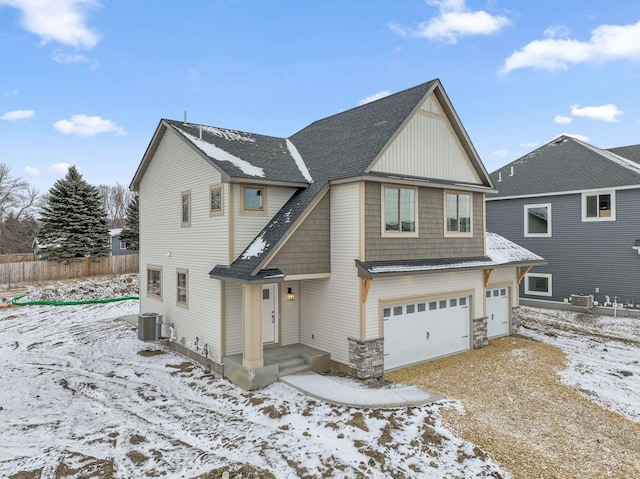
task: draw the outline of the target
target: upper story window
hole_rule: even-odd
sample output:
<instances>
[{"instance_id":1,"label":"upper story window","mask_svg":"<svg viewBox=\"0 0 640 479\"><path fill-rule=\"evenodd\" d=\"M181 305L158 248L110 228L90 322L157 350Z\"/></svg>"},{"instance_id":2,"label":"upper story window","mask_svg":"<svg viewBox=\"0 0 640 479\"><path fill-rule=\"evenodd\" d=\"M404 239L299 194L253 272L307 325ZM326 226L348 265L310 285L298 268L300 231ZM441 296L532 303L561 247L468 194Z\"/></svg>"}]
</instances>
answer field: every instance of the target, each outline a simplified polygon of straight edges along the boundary
<instances>
[{"instance_id":1,"label":"upper story window","mask_svg":"<svg viewBox=\"0 0 640 479\"><path fill-rule=\"evenodd\" d=\"M266 207L267 203L266 192L266 188L260 187L255 187L243 186L241 189L241 212L247 214L266 214Z\"/></svg>"},{"instance_id":2,"label":"upper story window","mask_svg":"<svg viewBox=\"0 0 640 479\"><path fill-rule=\"evenodd\" d=\"M223 205L222 188L223 187L220 185L210 187L209 205L210 216L220 215L223 214Z\"/></svg>"},{"instance_id":3,"label":"upper story window","mask_svg":"<svg viewBox=\"0 0 640 479\"><path fill-rule=\"evenodd\" d=\"M551 204L547 203L548 204L542 204L524 205L524 237L551 237L552 235L551 224Z\"/></svg>"},{"instance_id":4,"label":"upper story window","mask_svg":"<svg viewBox=\"0 0 640 479\"><path fill-rule=\"evenodd\" d=\"M417 189L412 187L404 187L386 186L382 185L382 209L383 213L382 224L382 236L409 236L418 237L417 220L417 204L418 198Z\"/></svg>"},{"instance_id":5,"label":"upper story window","mask_svg":"<svg viewBox=\"0 0 640 479\"><path fill-rule=\"evenodd\" d=\"M181 193L181 226L186 227L190 226L191 210L191 195L190 191L186 191Z\"/></svg>"},{"instance_id":6,"label":"upper story window","mask_svg":"<svg viewBox=\"0 0 640 479\"><path fill-rule=\"evenodd\" d=\"M445 236L472 236L472 195L469 193L463 193L445 192Z\"/></svg>"},{"instance_id":7,"label":"upper story window","mask_svg":"<svg viewBox=\"0 0 640 479\"><path fill-rule=\"evenodd\" d=\"M147 266L147 296L154 297L158 299L162 299L162 268L154 266Z\"/></svg>"},{"instance_id":8,"label":"upper story window","mask_svg":"<svg viewBox=\"0 0 640 479\"><path fill-rule=\"evenodd\" d=\"M582 221L615 221L616 217L615 200L615 191L607 190L609 191L591 192L582 194Z\"/></svg>"}]
</instances>

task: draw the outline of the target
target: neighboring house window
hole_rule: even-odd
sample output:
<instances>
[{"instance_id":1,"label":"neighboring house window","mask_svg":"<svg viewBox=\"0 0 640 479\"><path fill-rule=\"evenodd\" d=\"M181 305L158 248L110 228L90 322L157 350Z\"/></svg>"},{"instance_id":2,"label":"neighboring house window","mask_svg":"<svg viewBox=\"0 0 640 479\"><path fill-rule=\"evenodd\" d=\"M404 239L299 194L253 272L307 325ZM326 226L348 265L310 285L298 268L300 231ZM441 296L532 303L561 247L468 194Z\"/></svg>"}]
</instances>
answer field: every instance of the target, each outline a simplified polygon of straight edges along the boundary
<instances>
[{"instance_id":1,"label":"neighboring house window","mask_svg":"<svg viewBox=\"0 0 640 479\"><path fill-rule=\"evenodd\" d=\"M399 235L416 237L418 235L417 222L417 207L418 197L416 188L406 187L383 186L382 187L382 209L383 213L382 224L382 236L395 236Z\"/></svg>"},{"instance_id":2,"label":"neighboring house window","mask_svg":"<svg viewBox=\"0 0 640 479\"><path fill-rule=\"evenodd\" d=\"M583 221L615 221L616 216L615 205L615 191L600 191L602 192L586 193L582 193L582 217Z\"/></svg>"},{"instance_id":3,"label":"neighboring house window","mask_svg":"<svg viewBox=\"0 0 640 479\"><path fill-rule=\"evenodd\" d=\"M209 200L210 212L210 216L219 215L223 213L223 208L222 201L223 203L222 192L222 186L210 186L210 196Z\"/></svg>"},{"instance_id":4,"label":"neighboring house window","mask_svg":"<svg viewBox=\"0 0 640 479\"><path fill-rule=\"evenodd\" d=\"M181 226L186 227L190 226L191 208L191 193L187 191L181 193Z\"/></svg>"},{"instance_id":5,"label":"neighboring house window","mask_svg":"<svg viewBox=\"0 0 640 479\"><path fill-rule=\"evenodd\" d=\"M266 194L266 188L242 186L241 189L241 212L247 214L266 214L266 205L267 201Z\"/></svg>"},{"instance_id":6,"label":"neighboring house window","mask_svg":"<svg viewBox=\"0 0 640 479\"><path fill-rule=\"evenodd\" d=\"M529 274L525 275L525 294L543 296L552 296L552 275L550 274L534 273L536 274Z\"/></svg>"},{"instance_id":7,"label":"neighboring house window","mask_svg":"<svg viewBox=\"0 0 640 479\"><path fill-rule=\"evenodd\" d=\"M154 297L160 299L162 298L162 267L147 266L147 296Z\"/></svg>"},{"instance_id":8,"label":"neighboring house window","mask_svg":"<svg viewBox=\"0 0 640 479\"><path fill-rule=\"evenodd\" d=\"M551 237L552 233L551 226L552 226L551 217L551 204L536 204L532 205L524 205L524 237Z\"/></svg>"},{"instance_id":9,"label":"neighboring house window","mask_svg":"<svg viewBox=\"0 0 640 479\"><path fill-rule=\"evenodd\" d=\"M119 247L121 250L125 250L127 249L127 245L125 241L120 241L119 243Z\"/></svg>"},{"instance_id":10,"label":"neighboring house window","mask_svg":"<svg viewBox=\"0 0 640 479\"><path fill-rule=\"evenodd\" d=\"M188 306L188 270L178 269L177 274L176 282L177 286L176 296L177 300L177 305L182 306Z\"/></svg>"},{"instance_id":11,"label":"neighboring house window","mask_svg":"<svg viewBox=\"0 0 640 479\"><path fill-rule=\"evenodd\" d=\"M472 236L472 231L471 227L472 221L472 198L471 194L465 193L461 193L445 192L445 236Z\"/></svg>"}]
</instances>

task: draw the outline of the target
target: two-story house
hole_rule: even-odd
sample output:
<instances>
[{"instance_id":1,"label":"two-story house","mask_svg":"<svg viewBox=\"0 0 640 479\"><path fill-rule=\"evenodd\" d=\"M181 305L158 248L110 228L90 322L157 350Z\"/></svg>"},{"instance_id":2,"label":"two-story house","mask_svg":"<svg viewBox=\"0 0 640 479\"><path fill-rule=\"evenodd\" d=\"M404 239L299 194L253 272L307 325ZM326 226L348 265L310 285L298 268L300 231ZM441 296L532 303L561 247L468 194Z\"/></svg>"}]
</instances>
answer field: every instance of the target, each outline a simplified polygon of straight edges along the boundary
<instances>
[{"instance_id":1,"label":"two-story house","mask_svg":"<svg viewBox=\"0 0 640 479\"><path fill-rule=\"evenodd\" d=\"M439 80L434 80L313 123L288 138L277 138L178 121L161 120L131 184L140 196L141 311L162 313L165 324L170 324L173 347L208 357L214 369L247 389L271 383L294 363L300 350L327 352L327 360L310 361L313 369L345 371L361 378L381 376L384 371L486 345L487 338L510 334L517 326L517 283L529 267L544 260L505 239L485 232L485 196L494 186Z\"/></svg>"},{"instance_id":2,"label":"two-story house","mask_svg":"<svg viewBox=\"0 0 640 479\"><path fill-rule=\"evenodd\" d=\"M599 148L574 138L563 135L497 170L491 176L499 192L497 196L487 197L487 228L544 257L548 264L529 273L521 285L520 297L536 305L546 302L571 302L572 297L578 305L587 306L594 302L600 305L611 306L615 303L634 308L640 307L640 177L640 145L606 149Z\"/></svg>"}]
</instances>

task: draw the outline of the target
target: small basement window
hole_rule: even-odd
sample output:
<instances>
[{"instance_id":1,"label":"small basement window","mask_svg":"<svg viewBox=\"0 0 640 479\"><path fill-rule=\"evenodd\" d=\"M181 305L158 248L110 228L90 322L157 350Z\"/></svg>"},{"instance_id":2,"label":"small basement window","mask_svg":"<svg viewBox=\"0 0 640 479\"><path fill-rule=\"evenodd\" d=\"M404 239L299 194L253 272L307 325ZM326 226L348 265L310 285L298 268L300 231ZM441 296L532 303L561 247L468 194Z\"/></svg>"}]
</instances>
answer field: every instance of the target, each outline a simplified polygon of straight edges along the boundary
<instances>
[{"instance_id":1,"label":"small basement window","mask_svg":"<svg viewBox=\"0 0 640 479\"><path fill-rule=\"evenodd\" d=\"M534 273L536 274L529 274L525 275L525 294L537 296L545 296L549 297L552 296L552 275L550 274Z\"/></svg>"}]
</instances>

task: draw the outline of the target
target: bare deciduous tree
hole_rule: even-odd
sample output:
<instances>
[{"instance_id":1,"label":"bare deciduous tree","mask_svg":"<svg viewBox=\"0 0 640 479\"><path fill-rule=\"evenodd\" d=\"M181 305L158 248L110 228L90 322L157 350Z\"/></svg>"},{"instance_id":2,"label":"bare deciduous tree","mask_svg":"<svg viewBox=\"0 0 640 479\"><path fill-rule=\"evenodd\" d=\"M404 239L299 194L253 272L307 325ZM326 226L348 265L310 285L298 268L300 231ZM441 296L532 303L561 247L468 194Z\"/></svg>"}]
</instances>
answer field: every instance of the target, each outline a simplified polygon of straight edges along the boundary
<instances>
[{"instance_id":1,"label":"bare deciduous tree","mask_svg":"<svg viewBox=\"0 0 640 479\"><path fill-rule=\"evenodd\" d=\"M0 253L15 253L28 251L30 247L30 241L24 238L32 234L35 212L39 196L37 190L29 185L24 179L11 176L9 166L0 162Z\"/></svg>"},{"instance_id":2,"label":"bare deciduous tree","mask_svg":"<svg viewBox=\"0 0 640 479\"><path fill-rule=\"evenodd\" d=\"M100 185L97 187L100 195L102 205L108 220L112 228L121 228L125 225L126 209L132 197L132 193L124 186L117 183L115 186L105 185Z\"/></svg>"}]
</instances>

